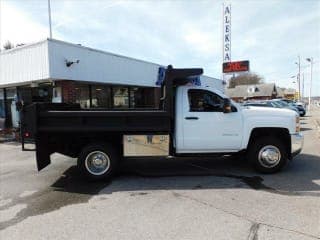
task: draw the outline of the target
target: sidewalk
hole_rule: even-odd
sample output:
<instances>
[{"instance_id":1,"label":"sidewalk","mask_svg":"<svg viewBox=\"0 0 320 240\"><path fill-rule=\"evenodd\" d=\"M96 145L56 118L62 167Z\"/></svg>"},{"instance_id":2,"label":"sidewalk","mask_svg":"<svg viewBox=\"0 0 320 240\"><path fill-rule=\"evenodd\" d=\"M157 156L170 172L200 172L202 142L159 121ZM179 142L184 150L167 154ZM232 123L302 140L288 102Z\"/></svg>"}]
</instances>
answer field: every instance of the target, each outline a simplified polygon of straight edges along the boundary
<instances>
[{"instance_id":1,"label":"sidewalk","mask_svg":"<svg viewBox=\"0 0 320 240\"><path fill-rule=\"evenodd\" d=\"M312 106L310 113L311 114L309 114L315 126L318 131L318 136L320 139L320 107L314 106Z\"/></svg>"}]
</instances>

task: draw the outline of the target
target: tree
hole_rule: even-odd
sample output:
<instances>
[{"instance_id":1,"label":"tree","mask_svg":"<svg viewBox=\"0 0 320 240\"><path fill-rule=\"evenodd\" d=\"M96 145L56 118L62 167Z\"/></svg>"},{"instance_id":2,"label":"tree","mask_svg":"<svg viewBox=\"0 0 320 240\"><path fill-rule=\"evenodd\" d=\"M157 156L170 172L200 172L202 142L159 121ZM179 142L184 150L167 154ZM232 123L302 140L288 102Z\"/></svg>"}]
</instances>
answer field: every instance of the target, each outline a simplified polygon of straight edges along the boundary
<instances>
[{"instance_id":1,"label":"tree","mask_svg":"<svg viewBox=\"0 0 320 240\"><path fill-rule=\"evenodd\" d=\"M233 88L238 85L247 85L256 84L260 84L264 82L263 77L259 76L258 74L252 73L246 73L233 77L229 80L229 84L228 88Z\"/></svg>"},{"instance_id":2,"label":"tree","mask_svg":"<svg viewBox=\"0 0 320 240\"><path fill-rule=\"evenodd\" d=\"M16 44L16 47L20 47L25 45L25 43L20 43Z\"/></svg>"},{"instance_id":3,"label":"tree","mask_svg":"<svg viewBox=\"0 0 320 240\"><path fill-rule=\"evenodd\" d=\"M7 41L3 46L4 49L7 50L14 48L14 45L9 41Z\"/></svg>"}]
</instances>

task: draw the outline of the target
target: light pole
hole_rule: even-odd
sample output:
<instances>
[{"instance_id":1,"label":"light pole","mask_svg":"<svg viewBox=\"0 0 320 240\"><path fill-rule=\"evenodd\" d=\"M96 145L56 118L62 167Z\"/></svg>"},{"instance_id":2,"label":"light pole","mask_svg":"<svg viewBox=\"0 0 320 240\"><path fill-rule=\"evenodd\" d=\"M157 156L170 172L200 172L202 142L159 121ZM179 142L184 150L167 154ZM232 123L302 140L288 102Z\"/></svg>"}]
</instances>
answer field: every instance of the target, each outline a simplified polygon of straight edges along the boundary
<instances>
[{"instance_id":1,"label":"light pole","mask_svg":"<svg viewBox=\"0 0 320 240\"><path fill-rule=\"evenodd\" d=\"M296 90L295 88L296 93L297 91L298 93L299 94L297 99L296 99L296 95L295 93L294 100L300 100L299 99L300 94L299 81L299 75L295 75L297 76L291 76L292 80L293 79L297 79L298 86ZM292 84L293 82L295 84L296 83L295 80L293 80Z\"/></svg>"},{"instance_id":2,"label":"light pole","mask_svg":"<svg viewBox=\"0 0 320 240\"><path fill-rule=\"evenodd\" d=\"M301 96L304 97L304 71L302 74L302 88L301 86L302 90L301 88L302 94Z\"/></svg>"},{"instance_id":3,"label":"light pole","mask_svg":"<svg viewBox=\"0 0 320 240\"><path fill-rule=\"evenodd\" d=\"M311 104L311 98L312 84L312 80L313 64L313 59L312 57L310 58L306 58L307 61L310 62L311 70L310 82L309 95L309 102L308 109L310 112Z\"/></svg>"},{"instance_id":4,"label":"light pole","mask_svg":"<svg viewBox=\"0 0 320 240\"><path fill-rule=\"evenodd\" d=\"M300 84L301 76L300 69L301 71L300 64L300 55L298 55L298 62L295 62L296 65L297 63L298 69L297 81L298 87L298 95L299 93L298 98L299 102L301 99L301 89Z\"/></svg>"}]
</instances>

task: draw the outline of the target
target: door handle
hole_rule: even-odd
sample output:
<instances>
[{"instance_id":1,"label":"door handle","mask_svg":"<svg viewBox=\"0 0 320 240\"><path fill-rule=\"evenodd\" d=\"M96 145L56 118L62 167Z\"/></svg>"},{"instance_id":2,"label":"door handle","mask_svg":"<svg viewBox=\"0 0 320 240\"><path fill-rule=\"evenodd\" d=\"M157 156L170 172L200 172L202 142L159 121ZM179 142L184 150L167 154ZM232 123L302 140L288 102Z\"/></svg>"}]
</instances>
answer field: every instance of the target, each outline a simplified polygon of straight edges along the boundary
<instances>
[{"instance_id":1,"label":"door handle","mask_svg":"<svg viewBox=\"0 0 320 240\"><path fill-rule=\"evenodd\" d=\"M200 118L196 117L185 117L186 120L198 120Z\"/></svg>"}]
</instances>

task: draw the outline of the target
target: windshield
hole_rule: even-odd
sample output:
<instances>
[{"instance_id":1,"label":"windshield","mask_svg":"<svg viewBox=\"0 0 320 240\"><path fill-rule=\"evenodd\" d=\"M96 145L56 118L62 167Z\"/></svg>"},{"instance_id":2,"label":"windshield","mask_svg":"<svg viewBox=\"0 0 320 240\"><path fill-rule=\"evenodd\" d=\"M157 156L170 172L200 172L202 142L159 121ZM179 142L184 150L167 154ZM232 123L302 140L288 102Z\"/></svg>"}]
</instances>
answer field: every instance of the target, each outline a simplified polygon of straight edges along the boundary
<instances>
[{"instance_id":1,"label":"windshield","mask_svg":"<svg viewBox=\"0 0 320 240\"><path fill-rule=\"evenodd\" d=\"M286 107L289 105L285 102L281 101L274 101L275 104L278 104L278 106L282 107Z\"/></svg>"},{"instance_id":2,"label":"windshield","mask_svg":"<svg viewBox=\"0 0 320 240\"><path fill-rule=\"evenodd\" d=\"M277 102L273 101L269 103L271 104L271 105L275 107L280 108L283 106Z\"/></svg>"}]
</instances>

